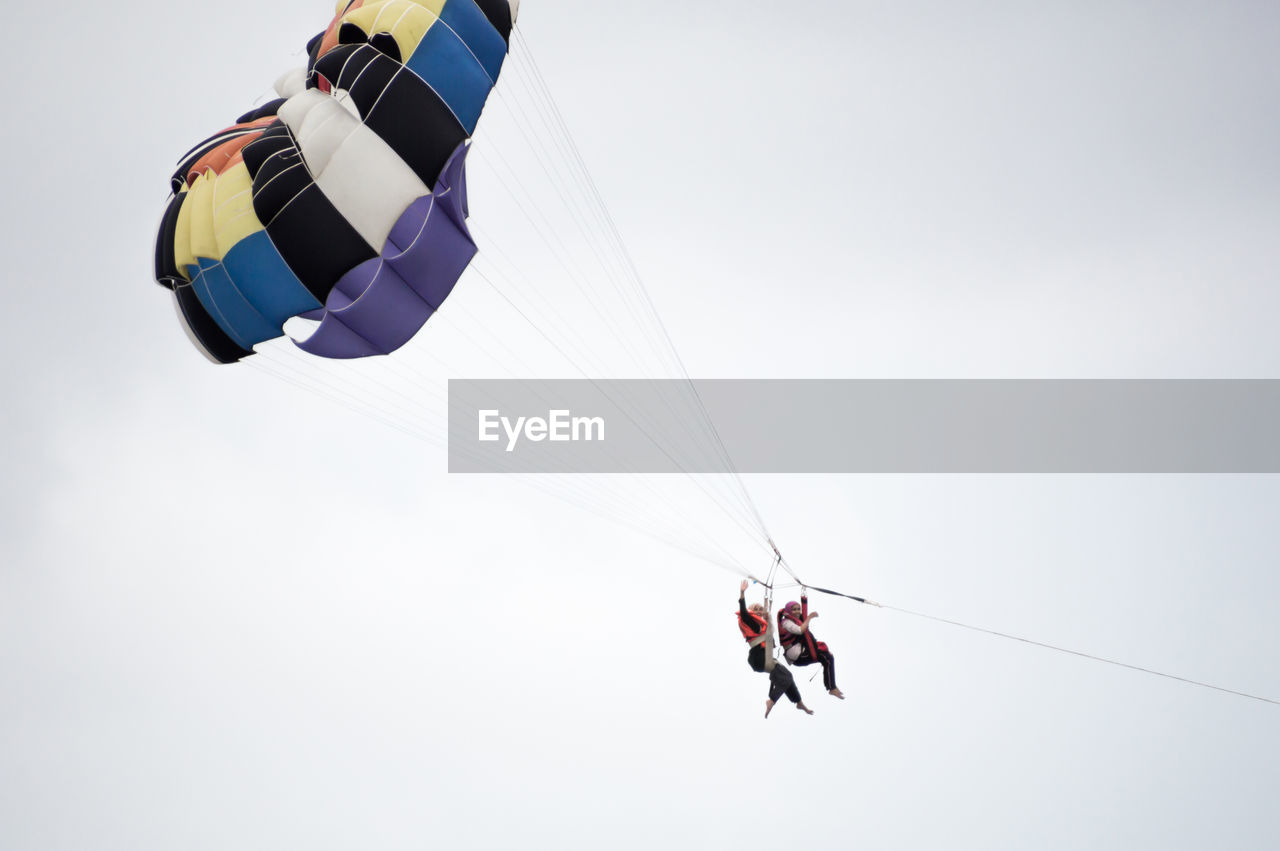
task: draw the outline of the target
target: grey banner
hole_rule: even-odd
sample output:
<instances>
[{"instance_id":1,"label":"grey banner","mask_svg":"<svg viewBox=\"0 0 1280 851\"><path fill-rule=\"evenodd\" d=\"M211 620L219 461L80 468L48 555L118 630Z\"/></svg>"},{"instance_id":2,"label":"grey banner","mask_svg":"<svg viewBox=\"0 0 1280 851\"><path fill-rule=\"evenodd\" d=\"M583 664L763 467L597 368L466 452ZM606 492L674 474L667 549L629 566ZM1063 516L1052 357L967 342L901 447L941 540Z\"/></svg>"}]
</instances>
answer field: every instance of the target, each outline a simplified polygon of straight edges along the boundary
<instances>
[{"instance_id":1,"label":"grey banner","mask_svg":"<svg viewBox=\"0 0 1280 851\"><path fill-rule=\"evenodd\" d=\"M451 472L562 473L920 473L1280 473L1280 380L585 380L449 380L449 467Z\"/></svg>"}]
</instances>

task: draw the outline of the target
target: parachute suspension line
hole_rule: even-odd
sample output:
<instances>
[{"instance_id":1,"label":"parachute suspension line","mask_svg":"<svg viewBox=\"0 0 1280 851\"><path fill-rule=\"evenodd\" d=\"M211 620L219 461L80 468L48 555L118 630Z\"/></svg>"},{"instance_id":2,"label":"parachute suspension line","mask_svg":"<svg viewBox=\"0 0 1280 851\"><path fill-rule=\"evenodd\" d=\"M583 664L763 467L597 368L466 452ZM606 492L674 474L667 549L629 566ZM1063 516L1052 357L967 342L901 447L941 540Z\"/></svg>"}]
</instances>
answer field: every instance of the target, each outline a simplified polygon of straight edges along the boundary
<instances>
[{"instance_id":1,"label":"parachute suspension line","mask_svg":"<svg viewBox=\"0 0 1280 851\"><path fill-rule=\"evenodd\" d=\"M630 504L620 500L619 495L608 491L593 490L579 484L580 476L551 476L516 476L527 486L542 490L594 514L609 519L611 515L601 510L601 503L609 503L614 519L631 529L640 531L652 538L736 573L743 574L747 572L742 563L720 545L703 530L675 512L647 480L641 477L629 479L643 486L654 498L646 503L632 499ZM471 444L461 440L454 449L478 460L484 460L483 456L467 448ZM673 535L664 535L653 532L653 528L664 528L685 534L685 543L677 543ZM701 546L690 543L694 539L700 539ZM551 407L550 401L538 394L541 399ZM566 467L560 473L570 473ZM627 516L628 509L632 516Z\"/></svg>"},{"instance_id":2,"label":"parachute suspension line","mask_svg":"<svg viewBox=\"0 0 1280 851\"><path fill-rule=\"evenodd\" d=\"M510 277L496 269L490 271L497 274L486 273L483 267L491 263L473 265L473 273L481 278L508 306L558 353L570 367L583 376L589 378L587 370L592 367L591 359L582 355L570 336L561 329L568 324L562 320L558 323L547 321L535 305L522 306L515 301L516 288L500 286L495 278L500 277L510 282ZM628 406L619 406L656 446L649 428L644 428L639 421L644 418L641 406L634 404ZM544 324L559 332L565 339L563 344L552 339L545 329ZM674 416L676 412L664 397L664 403L669 413ZM530 313L539 315L542 322L536 321ZM684 422L688 418L675 416L676 421ZM553 314L558 315L553 306L547 305ZM638 363L634 355L629 352L633 363ZM682 465L676 465L687 474L687 469ZM744 518L750 523L750 515L744 513ZM497 248L497 253L505 255L501 248ZM571 346L573 353L566 349Z\"/></svg>"},{"instance_id":3,"label":"parachute suspension line","mask_svg":"<svg viewBox=\"0 0 1280 851\"><path fill-rule=\"evenodd\" d=\"M731 520L737 525L752 539L756 540L754 531L749 529L749 517L735 518L728 506L714 496L688 469L659 445L648 428L641 421L641 413L637 405L618 404L623 415L635 425L647 439L700 489ZM540 336L570 364L572 368L604 393L579 362L567 352L554 340L484 272L477 268L475 273L483 280ZM616 402L620 401L609 394L603 394Z\"/></svg>"},{"instance_id":4,"label":"parachute suspension line","mask_svg":"<svg viewBox=\"0 0 1280 851\"><path fill-rule=\"evenodd\" d=\"M516 173L497 152L493 151L490 155L502 163L509 176L503 181L503 185L521 213L565 272L567 277L604 327L608 328L617 340L624 341L626 336L601 307L597 299L584 281L584 274L576 263L569 262L572 255L554 229L550 228L552 236L546 234L527 206L532 206L537 209L536 203ZM649 377L635 352L624 343L623 350L636 368ZM528 205L516 194L515 189L521 190L528 198ZM538 210L544 220L546 216Z\"/></svg>"},{"instance_id":5,"label":"parachute suspension line","mask_svg":"<svg viewBox=\"0 0 1280 851\"><path fill-rule=\"evenodd\" d=\"M413 428L382 414L377 407L363 403L348 394L318 385L308 380L308 376L298 377L295 370L277 368L278 364L249 357L243 361L257 371L311 393L319 397L377 421L388 427L415 438L443 447L444 441L432 438L427 432ZM258 348L258 355L263 354L263 348Z\"/></svg>"},{"instance_id":6,"label":"parachute suspension line","mask_svg":"<svg viewBox=\"0 0 1280 851\"><path fill-rule=\"evenodd\" d=\"M628 420L640 430L659 451L690 479L693 484L701 490L734 522L750 535L754 534L751 530L742 525L742 521L729 513L725 506L713 497L696 477L666 451L639 422L634 419L626 407L619 405L619 409ZM548 336L495 285L486 276L478 273L480 277L517 311L549 344L563 355L563 350ZM612 398L572 359L564 355L580 374L607 398Z\"/></svg>"},{"instance_id":7,"label":"parachute suspension line","mask_svg":"<svg viewBox=\"0 0 1280 851\"><path fill-rule=\"evenodd\" d=\"M391 427L434 444L444 446L444 441L428 432L420 423L432 413L420 400L401 393L400 398L377 390L377 384L347 379L352 369L350 365L337 361L326 362L324 370L318 369L317 359L299 351L291 343L271 341L256 348L257 356L243 361L259 371L273 376L366 415Z\"/></svg>"},{"instance_id":8,"label":"parachute suspension line","mask_svg":"<svg viewBox=\"0 0 1280 851\"><path fill-rule=\"evenodd\" d=\"M288 343L279 347L259 346L259 357L243 361L257 370L367 416L410 436L446 448L446 442L424 428L408 424L409 420L418 421L419 417L392 411L392 397L383 393L381 401L371 404L358 394L369 389L369 385L344 379L341 372L358 368L343 362L326 362L323 374L331 380L319 381L314 369L317 360L302 353ZM748 572L740 561L697 527L683 528L679 516L662 518L653 514L653 507L668 508L663 500L657 499L642 505L613 505L611 515L601 511L602 495L575 487L571 481L556 481L558 488L544 482L540 488L569 503L622 524L671 547L740 575ZM382 358L383 365L412 367L404 358ZM649 515L639 518L625 516L628 509L634 514L638 507ZM660 534L653 529L667 529L671 534ZM383 382L375 382L390 391L395 391ZM522 483L537 487L530 479L524 479ZM643 484L652 491L652 486L642 480ZM405 396L405 401L414 402L412 397Z\"/></svg>"},{"instance_id":9,"label":"parachute suspension line","mask_svg":"<svg viewBox=\"0 0 1280 851\"><path fill-rule=\"evenodd\" d=\"M571 482L557 481L553 484L543 481L535 482L529 478L516 477L525 485L539 489L598 516L617 522L666 545L739 575L747 573L742 563L707 536L700 544L692 539L698 536L682 529L654 515L637 518L627 516L627 511L636 512L636 506L615 505L607 512L601 510L602 497L600 493L574 488ZM274 359L261 360L254 358L245 360L257 370L294 385L369 417L412 437L443 447L447 444L427 430L409 426L385 415L387 405L370 405L350 396L298 380L275 367L282 364ZM293 356L306 364L307 358L299 353ZM653 505L665 507L661 500L654 500ZM668 535L654 529L670 530Z\"/></svg>"},{"instance_id":10,"label":"parachute suspension line","mask_svg":"<svg viewBox=\"0 0 1280 851\"><path fill-rule=\"evenodd\" d=\"M735 480L742 498L766 539L771 537L763 520L728 452L700 395L692 382L666 327L652 302L651 296L643 284L637 268L595 183L539 70L535 59L521 33L516 33L521 49L520 54L527 58L532 71L532 77L556 121L581 175L582 179L595 202L593 208L597 210L622 262L647 310L647 314L665 342L665 348L679 373L684 378L696 401L698 411L715 442L722 462L730 471Z\"/></svg>"},{"instance_id":11,"label":"parachute suspension line","mask_svg":"<svg viewBox=\"0 0 1280 851\"><path fill-rule=\"evenodd\" d=\"M612 218L560 112L538 68L536 60L522 34L517 30L514 35L521 49L511 54L527 60L532 87L539 95L552 119L548 124L553 124L559 131L556 141L570 156L570 170L591 202L586 206L593 211L605 230L607 243L632 283L630 293L624 288L618 288L624 296L631 294L638 300L663 345L658 348L666 355L686 384L694 401L694 410L709 434L721 464L729 471L737 487L737 494L764 539L770 539L768 530L700 396L693 384L668 332L660 317Z\"/></svg>"},{"instance_id":12,"label":"parachute suspension line","mask_svg":"<svg viewBox=\"0 0 1280 851\"><path fill-rule=\"evenodd\" d=\"M509 295L496 279L497 276L487 273L481 265L476 265L474 273L484 279L497 295L509 304L532 329L549 341L550 337L530 313L536 313L536 306L530 305L522 307L515 302L514 292ZM569 340L562 344L557 342L552 346L571 368L584 376L588 374L588 370L594 370L589 358L573 354L568 349ZM638 424L653 425L645 415L644 407L632 403L629 407L629 417ZM665 395L661 396L663 404L673 421L684 422L689 418L679 416ZM624 386L614 386L618 396L630 400ZM686 426L686 433L696 438L697 434ZM750 515L744 512L742 517L750 524ZM650 429L646 428L646 434L652 442L653 438L649 433Z\"/></svg>"},{"instance_id":13,"label":"parachute suspension line","mask_svg":"<svg viewBox=\"0 0 1280 851\"><path fill-rule=\"evenodd\" d=\"M644 517L619 518L619 522L633 529L643 531L648 536L739 574L744 574L748 571L736 558L698 527L688 527L688 518L679 517L649 482L641 478L636 478L655 498L645 505L622 505L617 502L615 493L606 495L614 498L612 511L621 515L628 508ZM557 476L554 484L531 477L522 480L527 485L544 490L598 516L609 517L600 509L601 495L577 484L576 477L561 479ZM703 546L709 547L715 555L689 543L679 544L669 536L652 533L645 527L664 527L663 519L667 528L673 526L692 538L700 538ZM500 337L489 332L481 323L477 323L496 343L506 349L513 360L520 361L519 357L507 347ZM505 300L505 296L481 270L474 272ZM654 506L671 513L669 517L661 518L655 513ZM508 375L515 375L505 364L495 361ZM485 348L464 332L460 332L479 348ZM543 335L549 344L559 351L558 343ZM541 332L536 323L524 318L535 331ZM465 440L458 443L461 448L470 446ZM573 363L573 359L561 352L568 362ZM541 399L551 407L550 401L538 394ZM519 307L512 304L512 308L523 315ZM560 471L568 474L568 468ZM473 453L472 457L483 458Z\"/></svg>"},{"instance_id":14,"label":"parachute suspension line","mask_svg":"<svg viewBox=\"0 0 1280 851\"><path fill-rule=\"evenodd\" d=\"M643 317L648 317L651 324L655 324L666 345L654 347L677 370L683 372L683 366L670 340L660 322L656 322L656 312L649 301L649 310L638 315L633 302L637 298L631 294L638 290L642 296L648 297L642 285L634 285L629 289L625 286L619 285L613 268L603 259L594 242L590 246L602 268L613 283L615 289L622 297L629 312L638 324L643 324ZM599 193L593 193L590 177L579 155L576 159L577 168L571 160L568 171L586 200L586 208L592 212L601 227L606 228L607 209L601 210L603 202L599 200ZM558 134L547 119L544 111L538 113L544 127L553 132L552 142L560 149L562 157L567 149L571 155L576 152L566 128ZM723 445L710 420L706 415L705 406L698 400L700 410L695 410L695 417L700 418L711 427L707 429L719 446L719 460L736 475L737 471L733 469L731 460L723 449ZM574 202L571 195L566 195L558 182L553 182L556 192L575 219L584 234L592 238L591 230L577 213L581 208ZM604 250L612 254L616 263L621 267L625 278L629 260L625 253L625 247L617 240L611 240L606 236ZM525 81L521 75L515 74L512 79L525 85L526 90L533 94L541 94L551 109L555 110L554 102L546 92L545 83L536 89ZM744 506L757 524L763 526L758 514L749 502L744 500ZM518 109L523 117L528 118L519 100L515 100L512 110ZM702 436L690 427L687 432L696 438ZM527 141L531 141L530 136L522 126L521 131ZM512 55L519 56L527 52L527 44L522 51L517 51ZM540 162L543 171L550 179L550 173L544 164ZM497 96L506 105L500 91ZM538 145L541 150L546 151L545 146ZM564 127L562 119L558 124ZM557 166L556 171L562 173ZM531 73L536 74L536 68ZM640 284L637 277L636 284Z\"/></svg>"},{"instance_id":15,"label":"parachute suspension line","mask_svg":"<svg viewBox=\"0 0 1280 851\"><path fill-rule=\"evenodd\" d=\"M515 82L523 84L531 104L544 106L536 113L562 160L556 164L558 172L562 163L570 181L583 198L582 207L595 222L603 236L601 248L613 258L613 266L601 263L617 290L624 295L634 295L634 287L630 292L618 282L618 271L626 281L626 256L618 240L610 238L607 219L608 215L598 192L594 192L594 185L589 172L576 148L566 125L538 70L532 54L519 32L517 38L521 49L513 53L519 62L527 59L529 71L515 75ZM642 313L636 317L633 301L628 299L628 308L639 321L647 318L651 325L654 317ZM671 351L659 349L659 353L674 365L675 359ZM582 232L594 235L589 228L584 226ZM560 192L558 183L555 188Z\"/></svg>"},{"instance_id":16,"label":"parachute suspension line","mask_svg":"<svg viewBox=\"0 0 1280 851\"><path fill-rule=\"evenodd\" d=\"M566 168L554 160L554 156L542 142L518 99L509 103L499 91L497 100L509 111L526 143L524 149L538 154L538 164L566 210L574 220L610 284L638 329L643 327L645 317L638 312L634 296L620 281L615 267L619 262L616 258L617 253L606 240L601 242L584 219L581 206L570 193L566 193L565 184L573 185L578 175L571 161ZM585 207L590 211L594 206L578 178L578 189L586 201ZM519 180L518 173L497 154L518 185L523 189L523 182ZM552 144L559 149L561 161L568 159L560 140L553 135ZM556 130L541 112L542 125L554 134ZM669 354L659 347L650 345L651 350L669 358ZM615 257L613 265L602 253L612 253ZM517 72L513 77L514 82L526 83ZM533 206L537 207L532 194L525 190ZM611 324L608 316L600 315L603 322ZM563 248L563 242L557 234L556 240ZM637 362L638 367L648 376L647 371ZM553 169L562 180L551 175ZM590 298L590 292L584 292L585 297ZM564 264L566 272L572 271ZM550 169L546 162L551 159ZM563 179L566 172L569 179Z\"/></svg>"},{"instance_id":17,"label":"parachute suspension line","mask_svg":"<svg viewBox=\"0 0 1280 851\"><path fill-rule=\"evenodd\" d=\"M514 296L516 287L501 287L495 279L500 277L510 283L510 278L500 272L496 275L487 273L478 263L474 268L474 273L483 279L529 326L550 343L551 339L542 325L550 326L554 330L558 330L553 323L548 322L538 323L531 314L540 314L535 305L526 305L522 307L516 303ZM577 346L573 346L574 351L580 354L572 354L567 350L570 340L566 340L564 346L560 343L552 343L552 347L565 361L569 366L582 375L588 376L588 370L600 372L592 363L590 358L582 356ZM639 425L641 420L653 426L644 415L643 407L633 403L630 407L630 418ZM667 411L676 421L683 422L687 419L679 416L664 395L662 401ZM627 399L624 388L614 388L619 390L619 394ZM697 433L686 427L686 432L696 438ZM653 443L652 435L646 429L646 434ZM750 523L750 516L744 512L744 517ZM512 290L511 295L506 291Z\"/></svg>"},{"instance_id":18,"label":"parachute suspension line","mask_svg":"<svg viewBox=\"0 0 1280 851\"><path fill-rule=\"evenodd\" d=\"M579 292L590 304L595 314L613 333L614 338L620 342L624 339L620 329L609 320L607 311L602 311L597 301L592 297L590 289L583 286L580 272L576 267L572 268L565 262L561 252L556 251L552 248L552 252L561 267L565 272L567 277L572 281ZM542 230L537 225L529 211L530 206L537 210L546 219L546 214L538 208L537 202L516 175L515 170L511 168L500 154L496 154L511 174L515 184L523 190L528 201L528 205L521 201L505 180L502 185L512 196L522 214L537 231L541 236ZM697 441L703 435L687 424L693 419L698 419L698 413L695 409L692 416L678 416L664 392L660 398L669 413L673 415L673 419L677 422L686 423L685 431ZM476 270L478 274L482 275L491 286L521 314L524 319L541 332L537 322L534 322L526 312L515 305L514 299L506 294L493 280L490 276L484 274L477 265ZM588 359L580 357L576 358L571 356L560 346L556 344L555 349L578 371L585 375L586 371L578 361L587 361ZM625 350L632 365L639 369L641 373L647 377L651 377L652 373L647 370L633 351L628 346ZM744 502L744 517L750 522L754 521L757 526L762 525L753 506ZM627 307L637 325L641 324L629 302L625 299L626 291L615 283L614 289L627 301ZM632 406L632 414L629 418L636 422L643 417L643 410L638 406ZM597 260L601 260L601 266L608 274L609 270L597 251ZM665 351L662 346L655 345L651 342L649 347L654 350ZM557 185L556 189L563 201L565 197ZM497 252L505 257L505 253L498 247ZM725 455L721 452L722 463L725 463ZM591 236L584 227L584 235ZM725 466L731 467L731 462L727 462ZM549 174L544 165L543 172ZM571 207L566 200L566 208ZM563 246L562 242L557 238L557 242ZM734 495L730 494L730 499L734 500ZM556 313L553 306L551 312ZM579 226L583 226L580 219ZM568 324L561 322L562 326ZM525 128L521 128L522 134ZM561 332L563 336L569 336ZM554 232L555 228L550 228ZM707 419L704 415L703 420ZM733 471L736 476L736 470Z\"/></svg>"},{"instance_id":19,"label":"parachute suspension line","mask_svg":"<svg viewBox=\"0 0 1280 851\"><path fill-rule=\"evenodd\" d=\"M1171 680L1206 689L1217 691L1274 705L1280 705L1280 700L1265 697L1209 683L1076 650L946 618L873 601L860 597L835 591L810 586L809 589L834 596L844 597L863 604L944 624L1038 647Z\"/></svg>"},{"instance_id":20,"label":"parachute suspension line","mask_svg":"<svg viewBox=\"0 0 1280 851\"><path fill-rule=\"evenodd\" d=\"M605 242L642 305L649 322L668 344L663 352L673 367L680 369L681 362L644 288L634 264L593 178L539 69L536 61L522 34L518 34L519 56L528 61L532 89L544 106L552 120L544 122L565 154L569 169L604 235Z\"/></svg>"},{"instance_id":21,"label":"parachute suspension line","mask_svg":"<svg viewBox=\"0 0 1280 851\"><path fill-rule=\"evenodd\" d=\"M628 477L628 485L641 485L653 498L649 500L627 499L598 485L595 490L581 484L582 475L559 476L552 474L517 476L523 484L544 491L601 517L614 519L632 529L641 531L648 536L744 576L748 572L740 561L730 553L702 528L683 516L664 499L648 480L640 476ZM478 460L485 460L483 456L465 448L471 445L464 441L459 443L465 453ZM677 544L673 533L684 533L685 544ZM673 534L665 535L652 531L662 528ZM608 507L609 511L602 511L602 505ZM697 539L701 545L692 544Z\"/></svg>"},{"instance_id":22,"label":"parachute suspension line","mask_svg":"<svg viewBox=\"0 0 1280 851\"><path fill-rule=\"evenodd\" d=\"M366 368L367 363L326 362L322 374L330 380L319 380L315 370L317 360L282 342L278 348L272 345L258 347L261 357L244 361L260 371L338 403L409 435L439 446L447 446L445 442L423 428L408 423L421 421L419 413L408 406L421 401L397 391L384 382L374 381L373 385L343 378L343 373L358 372ZM641 518L623 516L628 508L634 513L637 505L613 505L613 516L600 511L601 495L562 480L557 482L558 488L545 483L540 488L569 503L623 524L667 545L740 575L748 573L742 563L699 528L680 528L688 520L673 514L675 524L668 518L659 518L652 513L653 505L669 511L666 501L659 498L647 503L649 516ZM399 356L379 359L385 367L417 372L409 359ZM362 397L371 392L382 401L371 404ZM654 533L653 528L665 528L685 535ZM388 391L380 394L375 391L378 385ZM284 372L303 374L303 380ZM653 492L652 485L642 480L644 486ZM322 386L316 387L307 377L312 378ZM701 536L701 545L691 540ZM530 479L522 483L536 487ZM429 387L420 382L419 391ZM443 402L444 394L436 393L437 397ZM433 413L422 407L421 414ZM509 374L509 369L497 362Z\"/></svg>"},{"instance_id":23,"label":"parachute suspension line","mask_svg":"<svg viewBox=\"0 0 1280 851\"><path fill-rule=\"evenodd\" d=\"M561 185L561 181L551 174L552 168L562 175L561 170L553 164L550 170L545 160L540 156L537 163L581 233L589 237L593 236L590 226L584 221L578 202ZM626 298L628 292L619 285L616 273L606 257L601 255L601 247L608 251L607 244L603 246L589 240L588 245L597 262L615 289L623 298L623 302L632 319L639 324L642 320L631 300ZM525 186L518 173L497 150L493 148L493 154L502 164L511 178L522 191L535 209L539 209L534 196ZM527 128L517 118L516 127L524 138L528 150L540 151L550 157L550 151L530 134L531 128ZM528 121L527 115L517 100L512 105L499 93L498 100L509 109L514 119L519 111L519 118ZM563 241L556 231L552 229L556 244L567 251ZM609 321L604 315L601 320ZM575 176L570 169L570 177Z\"/></svg>"}]
</instances>

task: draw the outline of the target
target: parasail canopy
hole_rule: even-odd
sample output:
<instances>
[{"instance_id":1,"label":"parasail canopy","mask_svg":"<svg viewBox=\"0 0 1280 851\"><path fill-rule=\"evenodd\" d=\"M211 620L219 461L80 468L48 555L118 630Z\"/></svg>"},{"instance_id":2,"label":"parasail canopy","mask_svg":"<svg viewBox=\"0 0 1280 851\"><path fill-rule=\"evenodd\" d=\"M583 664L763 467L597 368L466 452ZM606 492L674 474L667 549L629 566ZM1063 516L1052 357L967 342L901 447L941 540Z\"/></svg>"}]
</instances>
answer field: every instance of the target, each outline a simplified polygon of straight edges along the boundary
<instances>
[{"instance_id":1,"label":"parasail canopy","mask_svg":"<svg viewBox=\"0 0 1280 851\"><path fill-rule=\"evenodd\" d=\"M285 75L275 84L279 98L246 114L189 151L177 167L156 242L155 277L172 292L181 322L195 345L214 362L231 363L252 354L255 344L284 335L284 322L296 316L319 321L312 335L294 342L309 353L331 358L356 358L392 352L413 337L449 294L476 251L467 223L465 162L469 141L505 58L519 0L352 0L340 3L329 27L309 42L307 67Z\"/></svg>"}]
</instances>

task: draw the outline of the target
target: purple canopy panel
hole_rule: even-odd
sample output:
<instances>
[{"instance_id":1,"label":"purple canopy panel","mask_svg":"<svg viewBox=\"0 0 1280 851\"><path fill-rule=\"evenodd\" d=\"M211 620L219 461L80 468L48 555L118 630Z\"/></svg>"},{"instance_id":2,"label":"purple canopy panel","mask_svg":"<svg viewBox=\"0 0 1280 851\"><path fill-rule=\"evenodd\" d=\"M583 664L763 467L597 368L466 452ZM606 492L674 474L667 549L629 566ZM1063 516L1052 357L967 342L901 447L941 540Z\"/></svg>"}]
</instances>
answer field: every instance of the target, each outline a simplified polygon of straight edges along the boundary
<instances>
[{"instance_id":1,"label":"purple canopy panel","mask_svg":"<svg viewBox=\"0 0 1280 851\"><path fill-rule=\"evenodd\" d=\"M464 221L465 196L463 174L466 146L461 144L442 170L432 195L423 196L412 202L392 227L381 256L361 263L342 276L328 296L323 317L313 335L296 345L313 354L334 358L351 358L392 352L409 341L447 297L477 250Z\"/></svg>"},{"instance_id":2,"label":"purple canopy panel","mask_svg":"<svg viewBox=\"0 0 1280 851\"><path fill-rule=\"evenodd\" d=\"M414 202L415 206L427 201L421 228L414 234L409 227L393 229L385 254L387 264L399 274L427 304L436 310L449 295L458 278L476 252L474 243L464 225L459 227L450 213L452 206L450 199L457 196L447 191L444 195L424 198ZM399 253L392 254L392 246L399 249Z\"/></svg>"},{"instance_id":3,"label":"purple canopy panel","mask_svg":"<svg viewBox=\"0 0 1280 851\"><path fill-rule=\"evenodd\" d=\"M434 193L439 201L446 202L446 211L460 228L466 229L465 221L469 214L466 190L465 160L469 147L464 145L455 150L443 168L437 181Z\"/></svg>"}]
</instances>

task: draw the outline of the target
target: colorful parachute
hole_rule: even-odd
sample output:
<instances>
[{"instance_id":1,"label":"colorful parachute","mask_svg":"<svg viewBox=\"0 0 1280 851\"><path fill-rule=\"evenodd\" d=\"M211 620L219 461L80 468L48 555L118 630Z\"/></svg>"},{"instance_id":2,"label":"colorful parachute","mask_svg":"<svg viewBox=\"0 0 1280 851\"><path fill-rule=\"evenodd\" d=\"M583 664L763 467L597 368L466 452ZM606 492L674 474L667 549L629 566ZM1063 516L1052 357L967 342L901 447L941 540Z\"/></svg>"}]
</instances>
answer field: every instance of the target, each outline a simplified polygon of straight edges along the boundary
<instances>
[{"instance_id":1,"label":"colorful parachute","mask_svg":"<svg viewBox=\"0 0 1280 851\"><path fill-rule=\"evenodd\" d=\"M476 251L468 230L464 162L470 137L504 61L519 0L340 0L334 20L308 44L308 66L281 78L275 86L280 98L239 118L236 123L198 145L184 157L172 179L173 192L159 229L155 256L156 281L172 291L181 321L195 345L213 361L228 364L251 354L254 344L283 335L283 323L294 315L320 321L308 338L294 341L307 352L335 359L390 353L411 339L447 296Z\"/></svg>"}]
</instances>

